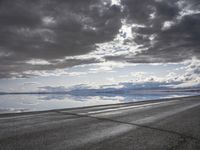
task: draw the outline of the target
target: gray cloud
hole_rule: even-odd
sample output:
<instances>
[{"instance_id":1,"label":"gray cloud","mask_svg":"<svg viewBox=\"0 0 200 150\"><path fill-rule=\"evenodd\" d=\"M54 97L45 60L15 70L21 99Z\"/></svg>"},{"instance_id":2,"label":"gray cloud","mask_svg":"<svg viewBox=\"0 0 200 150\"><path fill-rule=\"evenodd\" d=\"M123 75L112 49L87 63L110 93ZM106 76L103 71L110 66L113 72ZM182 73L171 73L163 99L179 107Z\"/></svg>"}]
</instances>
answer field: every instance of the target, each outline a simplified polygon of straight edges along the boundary
<instances>
[{"instance_id":1,"label":"gray cloud","mask_svg":"<svg viewBox=\"0 0 200 150\"><path fill-rule=\"evenodd\" d=\"M70 61L69 60L65 63L52 63L51 65L39 66L34 66L26 64L25 62L32 59L40 59L52 62L56 59L61 59L67 56L73 56L85 54L95 49L95 44L112 40L114 36L118 33L118 31L121 26L121 20L120 7L113 5L111 6L109 1L105 0L101 1L95 0L70 0L66 1L60 0L56 1L50 0L40 0L34 1L28 0L18 0L14 1L8 0L2 0L0 6L0 57L1 71L0 77L7 77L12 76L12 72L21 72L25 70L46 69L52 69L68 67L81 64L96 62L95 60L91 62L91 60L79 60L75 59Z\"/></svg>"},{"instance_id":2,"label":"gray cloud","mask_svg":"<svg viewBox=\"0 0 200 150\"><path fill-rule=\"evenodd\" d=\"M122 4L124 5L125 14L128 24L137 24L142 26L136 26L132 27L132 32L135 36L132 42L135 42L140 45L141 52L136 55L130 56L125 55L117 56L106 56L105 58L109 60L124 61L135 63L174 62L178 62L183 61L187 59L191 59L192 57L196 57L200 60L200 43L199 45L200 37L200 27L199 29L200 21L200 2L195 0L191 1L187 0L167 0L169 1L147 0L142 1L136 0L122 0Z\"/></svg>"},{"instance_id":3,"label":"gray cloud","mask_svg":"<svg viewBox=\"0 0 200 150\"><path fill-rule=\"evenodd\" d=\"M23 61L19 62L21 61L15 62L13 60L11 64L11 61L7 61L3 64L0 64L1 71L0 74L0 78L10 78L14 77L21 78L28 78L32 76L34 76L35 75L30 72L35 71L49 71L57 69L62 69L67 67L71 67L84 64L98 63L99 61L95 59L69 59L62 61L62 62L54 60L49 64L42 65L40 64L35 64L35 65L24 63Z\"/></svg>"},{"instance_id":4,"label":"gray cloud","mask_svg":"<svg viewBox=\"0 0 200 150\"><path fill-rule=\"evenodd\" d=\"M120 12L119 8L115 6L105 5L97 1L88 0L84 2L80 0L72 1L40 1L34 2L22 0L17 2L9 1L3 1L1 5L0 18L2 21L0 34L3 37L0 42L2 49L4 49L8 52L17 56L21 59L21 57L26 58L33 58L50 59L61 58L64 56L70 56L88 53L90 51L94 49L94 44L97 43L112 40L113 36L117 33L120 26L119 12Z\"/></svg>"},{"instance_id":5,"label":"gray cloud","mask_svg":"<svg viewBox=\"0 0 200 150\"><path fill-rule=\"evenodd\" d=\"M176 62L180 62L193 57L200 59L200 27L200 2L196 0L121 0L122 7L111 4L109 0L66 0L68 1L60 0L55 1L51 0L38 0L34 1L28 0L1 0L0 5L0 78L21 77L28 77L32 75L22 74L28 70L51 70L64 68L84 64L95 63L101 61L93 58L83 59L75 59L75 58L59 61L67 56L74 56L87 54L92 51L96 50L96 44L112 41L119 31L122 20L126 20L126 24L136 24L141 26L133 26L132 31L134 38L128 41L140 45L139 49L142 49L135 55L130 55L124 54L116 56L105 56L105 60L124 61L134 63ZM33 59L37 59L46 60L50 64L31 64L26 62Z\"/></svg>"}]
</instances>

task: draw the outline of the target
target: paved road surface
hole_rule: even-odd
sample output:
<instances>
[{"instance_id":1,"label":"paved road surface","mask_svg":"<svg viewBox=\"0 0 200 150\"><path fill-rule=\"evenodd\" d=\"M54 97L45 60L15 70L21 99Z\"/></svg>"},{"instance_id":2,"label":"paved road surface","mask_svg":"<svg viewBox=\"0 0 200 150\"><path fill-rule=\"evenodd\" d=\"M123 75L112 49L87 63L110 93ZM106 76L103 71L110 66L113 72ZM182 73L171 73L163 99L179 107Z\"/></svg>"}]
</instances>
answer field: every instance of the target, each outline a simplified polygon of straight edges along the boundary
<instances>
[{"instance_id":1,"label":"paved road surface","mask_svg":"<svg viewBox=\"0 0 200 150\"><path fill-rule=\"evenodd\" d=\"M100 106L74 109L58 110L43 112L16 114L8 114L0 115L0 150L200 150L200 96L198 97L176 98L169 100L161 100L145 102L131 103Z\"/></svg>"}]
</instances>

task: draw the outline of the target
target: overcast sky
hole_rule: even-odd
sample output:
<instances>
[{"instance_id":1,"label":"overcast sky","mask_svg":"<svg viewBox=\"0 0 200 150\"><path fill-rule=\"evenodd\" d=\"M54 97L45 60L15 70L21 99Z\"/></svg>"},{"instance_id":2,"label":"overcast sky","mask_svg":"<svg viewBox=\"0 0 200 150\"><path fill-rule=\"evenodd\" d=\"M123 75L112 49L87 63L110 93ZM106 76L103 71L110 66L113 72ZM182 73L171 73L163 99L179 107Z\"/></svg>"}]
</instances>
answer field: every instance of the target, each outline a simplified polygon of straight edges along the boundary
<instances>
[{"instance_id":1,"label":"overcast sky","mask_svg":"<svg viewBox=\"0 0 200 150\"><path fill-rule=\"evenodd\" d=\"M121 83L144 83L142 84L150 83L162 86L177 87L195 87L200 85L200 0L0 0L0 91L35 91L44 87L70 87L79 85L82 86L99 87L107 85L124 85Z\"/></svg>"}]
</instances>

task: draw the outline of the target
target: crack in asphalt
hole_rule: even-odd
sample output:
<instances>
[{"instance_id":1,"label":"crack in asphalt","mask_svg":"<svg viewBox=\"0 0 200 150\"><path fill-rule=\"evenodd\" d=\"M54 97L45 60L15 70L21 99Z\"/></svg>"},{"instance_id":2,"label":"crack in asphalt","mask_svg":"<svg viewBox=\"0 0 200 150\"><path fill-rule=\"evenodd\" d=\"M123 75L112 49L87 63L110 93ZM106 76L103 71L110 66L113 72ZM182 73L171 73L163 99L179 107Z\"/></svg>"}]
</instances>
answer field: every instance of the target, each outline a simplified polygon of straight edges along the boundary
<instances>
[{"instance_id":1,"label":"crack in asphalt","mask_svg":"<svg viewBox=\"0 0 200 150\"><path fill-rule=\"evenodd\" d=\"M92 116L83 114L78 114L70 112L66 112L54 111L57 113L65 115L73 115L79 117L84 117L96 119L102 121L106 121L122 124L128 125L135 126L142 128L144 128L158 131L172 134L177 135L186 140L187 139L194 140L200 142L200 139L197 138L189 135L186 135L182 133L171 130L164 129L150 126L146 125L139 124L135 123L126 122L118 120L111 119L107 118Z\"/></svg>"}]
</instances>

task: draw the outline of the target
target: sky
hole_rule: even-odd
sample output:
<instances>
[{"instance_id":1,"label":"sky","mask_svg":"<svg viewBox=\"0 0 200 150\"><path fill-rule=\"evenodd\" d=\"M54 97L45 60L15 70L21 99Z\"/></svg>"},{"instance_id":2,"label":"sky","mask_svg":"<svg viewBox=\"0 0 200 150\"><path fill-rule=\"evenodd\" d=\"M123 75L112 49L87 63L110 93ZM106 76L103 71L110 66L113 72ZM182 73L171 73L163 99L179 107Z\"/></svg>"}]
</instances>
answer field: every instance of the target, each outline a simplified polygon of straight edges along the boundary
<instances>
[{"instance_id":1,"label":"sky","mask_svg":"<svg viewBox=\"0 0 200 150\"><path fill-rule=\"evenodd\" d=\"M26 92L50 90L58 90L88 87L96 88L113 87L117 88L128 84L137 85L142 85L144 88L148 85L160 87L178 88L199 87L200 83L200 0L55 0L0 0L0 91L5 92Z\"/></svg>"}]
</instances>

